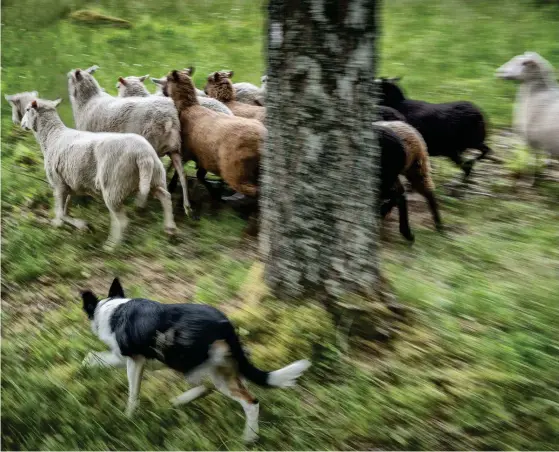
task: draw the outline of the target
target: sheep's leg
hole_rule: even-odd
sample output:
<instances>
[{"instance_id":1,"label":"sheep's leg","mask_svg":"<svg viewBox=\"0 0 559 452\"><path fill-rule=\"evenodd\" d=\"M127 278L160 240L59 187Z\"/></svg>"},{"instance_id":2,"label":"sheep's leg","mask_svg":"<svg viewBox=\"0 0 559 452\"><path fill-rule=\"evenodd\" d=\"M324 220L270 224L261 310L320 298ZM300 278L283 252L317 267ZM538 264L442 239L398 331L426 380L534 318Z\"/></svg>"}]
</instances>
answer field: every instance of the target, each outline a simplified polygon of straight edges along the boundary
<instances>
[{"instance_id":1,"label":"sheep's leg","mask_svg":"<svg viewBox=\"0 0 559 452\"><path fill-rule=\"evenodd\" d=\"M395 197L393 199L396 203L398 207L399 215L399 231L408 241L413 242L414 240L414 236L412 232L409 223L409 216L408 212L407 199L405 194L405 190L400 181L398 180L394 186L394 193Z\"/></svg>"},{"instance_id":2,"label":"sheep's leg","mask_svg":"<svg viewBox=\"0 0 559 452\"><path fill-rule=\"evenodd\" d=\"M212 208L217 209L219 205L220 197L221 199L220 193L216 193L216 191L210 182L206 178L207 170L201 167L199 167L196 174L198 180L205 186L207 190L210 195L212 202Z\"/></svg>"},{"instance_id":3,"label":"sheep's leg","mask_svg":"<svg viewBox=\"0 0 559 452\"><path fill-rule=\"evenodd\" d=\"M478 161L488 157L489 159L488 154L492 152L491 148L490 148L486 145L483 143L475 147L482 153L474 159Z\"/></svg>"},{"instance_id":4,"label":"sheep's leg","mask_svg":"<svg viewBox=\"0 0 559 452\"><path fill-rule=\"evenodd\" d=\"M172 161L179 179L182 187L183 197L183 207L187 216L189 216L191 212L191 207L189 202L187 184L183 166L182 158L179 153L172 153L171 156Z\"/></svg>"},{"instance_id":5,"label":"sheep's leg","mask_svg":"<svg viewBox=\"0 0 559 452\"><path fill-rule=\"evenodd\" d=\"M65 184L56 185L54 192L55 204L55 218L51 223L56 227L60 227L65 222L79 229L87 229L87 224L84 220L71 218L68 213L71 196L68 188Z\"/></svg>"},{"instance_id":6,"label":"sheep's leg","mask_svg":"<svg viewBox=\"0 0 559 452\"><path fill-rule=\"evenodd\" d=\"M116 208L108 206L110 211L111 219L110 233L106 243L103 247L108 251L113 250L121 241L122 235L128 224L128 220L125 212L123 206Z\"/></svg>"},{"instance_id":7,"label":"sheep's leg","mask_svg":"<svg viewBox=\"0 0 559 452\"><path fill-rule=\"evenodd\" d=\"M165 232L171 235L175 233L177 229L176 225L174 221L171 197L170 193L166 191L163 187L157 187L153 193L156 198L160 201L163 209L164 215L164 222Z\"/></svg>"},{"instance_id":8,"label":"sheep's leg","mask_svg":"<svg viewBox=\"0 0 559 452\"><path fill-rule=\"evenodd\" d=\"M433 191L424 187L424 184L412 183L413 188L427 200L436 228L439 232L443 232L443 226L439 211L437 202Z\"/></svg>"}]
</instances>

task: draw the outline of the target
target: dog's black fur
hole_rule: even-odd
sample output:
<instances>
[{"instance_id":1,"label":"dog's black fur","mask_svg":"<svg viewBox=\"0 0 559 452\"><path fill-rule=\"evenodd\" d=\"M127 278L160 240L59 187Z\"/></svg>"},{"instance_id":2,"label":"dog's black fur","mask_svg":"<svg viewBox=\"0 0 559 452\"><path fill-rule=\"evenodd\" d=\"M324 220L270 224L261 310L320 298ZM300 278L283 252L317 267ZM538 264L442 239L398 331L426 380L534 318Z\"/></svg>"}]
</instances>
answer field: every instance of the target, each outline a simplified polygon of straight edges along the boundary
<instances>
[{"instance_id":1,"label":"dog's black fur","mask_svg":"<svg viewBox=\"0 0 559 452\"><path fill-rule=\"evenodd\" d=\"M210 348L215 341L222 340L228 344L232 356L237 363L241 374L256 384L267 387L268 374L252 365L247 358L232 324L222 312L208 305L188 304L163 304L143 298L136 298L117 306L110 319L110 330L114 333L121 355L130 357L141 355L148 359L156 359L173 369L185 374L202 364L209 358ZM91 320L98 302L92 291L82 293L83 308ZM108 298L125 298L124 292L117 277L113 282L109 291Z\"/></svg>"}]
</instances>

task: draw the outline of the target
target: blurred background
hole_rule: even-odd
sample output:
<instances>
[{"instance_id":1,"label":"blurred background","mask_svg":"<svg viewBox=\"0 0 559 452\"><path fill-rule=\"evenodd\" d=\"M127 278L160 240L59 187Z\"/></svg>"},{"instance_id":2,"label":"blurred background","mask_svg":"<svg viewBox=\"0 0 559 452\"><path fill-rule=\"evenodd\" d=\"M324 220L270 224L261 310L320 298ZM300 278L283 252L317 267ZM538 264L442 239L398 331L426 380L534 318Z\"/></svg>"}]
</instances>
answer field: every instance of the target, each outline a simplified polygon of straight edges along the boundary
<instances>
[{"instance_id":1,"label":"blurred background","mask_svg":"<svg viewBox=\"0 0 559 452\"><path fill-rule=\"evenodd\" d=\"M484 162L476 166L474 186L462 200L450 195L447 183L461 172L447 159L432 159L438 196L452 237L443 238L433 230L423 199L409 197L417 243L411 248L399 238L396 214L383 224L382 266L399 302L411 309L411 320L399 324L379 309L379 339L358 342L349 355L339 350L331 324L323 311L312 305L284 305L254 283L256 243L243 237L244 222L227 209L196 224L178 218L179 238L173 243L161 234L161 212L157 204L143 216L132 214L126 245L114 256L99 250L109 225L104 204L84 199L73 209L95 227L89 234L51 226L52 191L46 182L41 152L32 135L11 124L11 106L2 98L2 449L7 450L85 450L240 449L243 412L230 400L214 394L181 410L171 409L166 400L185 390L182 378L169 371L146 372L140 408L134 420L125 419L126 373L117 370L83 370L79 364L87 352L104 348L92 335L76 294L85 286L104 294L114 275L119 275L130 296L149 296L168 303L187 299L216 306L228 313L240 328L255 361L273 367L308 354L318 360L296 391L254 391L263 400L260 449L559 449L559 190L557 170L534 188L521 183L533 171L531 154L511 132L511 116L517 85L495 79L495 70L513 56L532 49L559 68L559 3L533 0L390 0L381 4L380 76L403 76L402 87L415 98L436 102L464 99L478 104L489 117L491 145L505 164ZM2 94L37 90L43 99L64 98L59 110L67 126L73 124L65 76L70 69L100 65L95 77L104 89L115 96L117 77L130 75L160 77L172 69L196 66L194 80L199 89L210 72L222 69L235 70L234 80L259 84L265 67L265 3L253 0L136 0L132 1L4 0L2 4Z\"/></svg>"}]
</instances>

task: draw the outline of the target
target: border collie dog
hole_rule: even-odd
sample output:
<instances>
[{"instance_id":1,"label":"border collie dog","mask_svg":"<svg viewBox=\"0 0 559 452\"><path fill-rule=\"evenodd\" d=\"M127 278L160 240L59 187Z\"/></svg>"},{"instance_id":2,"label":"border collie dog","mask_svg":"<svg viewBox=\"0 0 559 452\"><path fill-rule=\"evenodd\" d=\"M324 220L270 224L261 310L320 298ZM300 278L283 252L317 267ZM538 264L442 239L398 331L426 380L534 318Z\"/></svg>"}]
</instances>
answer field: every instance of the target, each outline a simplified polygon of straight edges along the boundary
<instances>
[{"instance_id":1,"label":"border collie dog","mask_svg":"<svg viewBox=\"0 0 559 452\"><path fill-rule=\"evenodd\" d=\"M146 360L157 360L169 367L184 374L188 382L196 386L170 401L176 406L190 402L206 393L209 389L201 381L208 376L217 390L240 403L244 409L246 420L243 439L248 443L258 438L259 403L249 392L244 382L245 378L263 387L286 387L295 385L297 379L310 365L309 360L300 360L274 372L265 372L252 365L245 354L233 326L224 314L215 308L206 305L186 304L162 304L151 300L139 298L126 298L119 280L115 277L106 299L100 300L90 291L82 291L83 308L91 322L93 333L110 348L109 352L93 352L88 354L84 361L85 366L127 367L129 393L126 415L131 416L138 403L142 376Z\"/></svg>"}]
</instances>

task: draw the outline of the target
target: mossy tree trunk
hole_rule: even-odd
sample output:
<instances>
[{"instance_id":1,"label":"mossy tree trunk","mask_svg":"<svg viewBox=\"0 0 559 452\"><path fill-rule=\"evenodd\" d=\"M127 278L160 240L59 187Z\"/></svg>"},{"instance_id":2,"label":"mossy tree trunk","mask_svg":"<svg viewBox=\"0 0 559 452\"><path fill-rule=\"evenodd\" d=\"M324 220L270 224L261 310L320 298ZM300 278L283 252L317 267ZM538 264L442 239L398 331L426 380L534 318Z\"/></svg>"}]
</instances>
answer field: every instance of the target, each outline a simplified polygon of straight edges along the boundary
<instances>
[{"instance_id":1,"label":"mossy tree trunk","mask_svg":"<svg viewBox=\"0 0 559 452\"><path fill-rule=\"evenodd\" d=\"M264 279L278 298L300 298L308 296L319 299L336 300L350 294L369 295L376 294L379 277L377 197L378 146L371 125L374 120L377 23L376 0L269 0L267 124L269 136L262 160L260 244L266 267Z\"/></svg>"}]
</instances>

